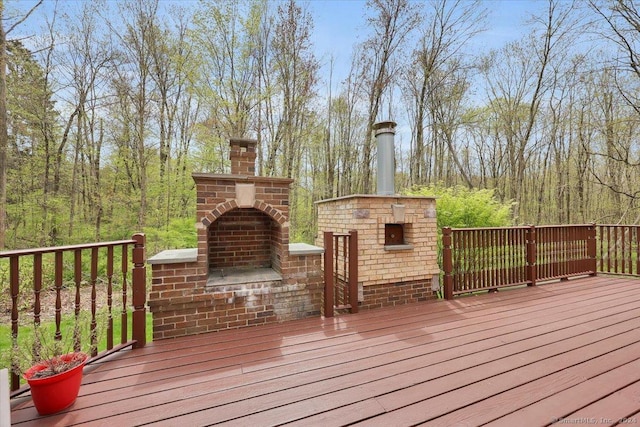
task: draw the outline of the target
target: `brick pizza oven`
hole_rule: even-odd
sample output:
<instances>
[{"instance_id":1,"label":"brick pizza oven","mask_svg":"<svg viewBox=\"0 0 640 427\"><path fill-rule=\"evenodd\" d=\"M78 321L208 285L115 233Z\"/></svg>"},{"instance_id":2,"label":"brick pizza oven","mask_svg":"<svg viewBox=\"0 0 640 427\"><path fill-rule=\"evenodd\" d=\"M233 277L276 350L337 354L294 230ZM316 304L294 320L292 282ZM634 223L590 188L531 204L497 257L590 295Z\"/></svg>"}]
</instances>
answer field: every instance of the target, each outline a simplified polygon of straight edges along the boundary
<instances>
[{"instance_id":1,"label":"brick pizza oven","mask_svg":"<svg viewBox=\"0 0 640 427\"><path fill-rule=\"evenodd\" d=\"M259 177L255 175L256 141L247 139L231 139L230 145L231 174L193 173L197 195L197 223L198 248L165 251L149 259L152 269L152 289L149 296L149 304L153 317L155 339L275 322L319 315L322 298L323 281L321 269L323 249L312 245L289 243L289 193L292 180L285 178Z\"/></svg>"},{"instance_id":2,"label":"brick pizza oven","mask_svg":"<svg viewBox=\"0 0 640 427\"><path fill-rule=\"evenodd\" d=\"M325 231L345 233L355 229L358 233L358 254L359 306L363 309L397 305L435 298L435 292L439 287L439 267L437 263L437 241L436 200L432 197L409 197L396 194L394 186L394 146L395 122L379 122L374 127L378 144L377 194L352 195L316 202L318 219L317 245L322 246Z\"/></svg>"}]
</instances>

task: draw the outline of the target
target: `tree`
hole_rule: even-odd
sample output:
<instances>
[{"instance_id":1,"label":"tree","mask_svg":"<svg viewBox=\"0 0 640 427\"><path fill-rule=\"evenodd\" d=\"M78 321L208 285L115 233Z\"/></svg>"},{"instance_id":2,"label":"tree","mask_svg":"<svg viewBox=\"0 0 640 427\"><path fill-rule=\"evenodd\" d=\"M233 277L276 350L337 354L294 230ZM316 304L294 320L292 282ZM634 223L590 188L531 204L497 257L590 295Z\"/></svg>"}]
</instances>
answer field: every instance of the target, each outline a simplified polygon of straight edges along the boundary
<instances>
[{"instance_id":1,"label":"tree","mask_svg":"<svg viewBox=\"0 0 640 427\"><path fill-rule=\"evenodd\" d=\"M507 198L515 200L522 213L526 181L525 178L528 156L537 148L535 135L540 132L542 124L538 121L542 103L551 89L552 76L551 69L555 60L562 60L560 56L570 44L574 35L572 30L577 27L572 12L576 7L572 4L567 4L554 0L549 0L546 15L534 18L535 30L524 40L510 44L498 52L493 51L485 60L482 70L485 76L492 113L497 120L495 129L496 143L500 145L500 155L504 157L507 167L507 180L504 184L504 193Z\"/></svg>"},{"instance_id":2,"label":"tree","mask_svg":"<svg viewBox=\"0 0 640 427\"><path fill-rule=\"evenodd\" d=\"M369 0L366 5L371 14L367 19L369 27L373 29L373 33L356 49L361 53L356 58L354 68L358 70L359 87L364 97L367 106L366 121L362 143L362 158L361 191L370 194L372 186L372 176L371 169L372 165L373 143L372 135L374 123L379 119L379 114L383 100L383 96L391 91L396 80L398 71L401 63L398 57L402 52L402 47L410 32L415 29L419 22L420 16L417 3L413 3L408 0Z\"/></svg>"},{"instance_id":3,"label":"tree","mask_svg":"<svg viewBox=\"0 0 640 427\"><path fill-rule=\"evenodd\" d=\"M15 17L5 30L5 21L6 17L4 0L0 0L0 249L4 248L5 244L7 224L6 219L7 185L7 153L8 141L7 118L7 106L6 102L7 96L6 83L7 61L7 38L15 28L27 20L30 15L42 4L43 0L39 0L28 12L21 17Z\"/></svg>"},{"instance_id":4,"label":"tree","mask_svg":"<svg viewBox=\"0 0 640 427\"><path fill-rule=\"evenodd\" d=\"M605 158L606 169L604 173L593 170L592 173L597 182L612 191L617 206L621 207L621 197L625 197L631 204L640 198L640 191L636 190L637 186L637 170L640 165L640 154L633 148L633 144L629 138L636 133L635 128L640 118L640 97L637 92L640 85L640 14L636 2L625 0L616 0L602 4L596 0L589 0L590 7L605 23L604 35L615 43L618 48L617 54L603 73L609 86L613 86L616 95L620 95L626 104L636 114L633 119L625 114L620 118L617 112L614 93L609 89L601 97L605 123L604 128L605 141L603 150L594 153ZM617 217L621 218L623 214L620 210ZM633 177L633 184L628 181Z\"/></svg>"},{"instance_id":5,"label":"tree","mask_svg":"<svg viewBox=\"0 0 640 427\"><path fill-rule=\"evenodd\" d=\"M124 28L112 28L119 40L121 64L114 68L115 73L112 83L116 98L112 112L117 121L112 130L114 140L121 151L121 158L132 188L139 194L138 217L137 224L140 229L145 226L148 204L148 164L150 160L146 139L149 132L149 121L153 88L152 79L152 65L151 46L152 40L157 34L158 0L136 0L132 2L120 4L120 15Z\"/></svg>"},{"instance_id":6,"label":"tree","mask_svg":"<svg viewBox=\"0 0 640 427\"><path fill-rule=\"evenodd\" d=\"M206 118L203 123L206 127L201 134L207 138L205 150L209 150L213 146L218 146L211 167L217 172L224 172L224 160L229 138L235 137L246 138L251 136L250 131L257 128L257 117L260 99L261 86L260 76L266 40L262 36L261 30L266 9L266 3L262 1L252 2L216 0L203 4L197 11L194 20L194 28L190 35L191 42L195 45L195 63L198 69L194 88L203 105L207 105Z\"/></svg>"},{"instance_id":7,"label":"tree","mask_svg":"<svg viewBox=\"0 0 640 427\"><path fill-rule=\"evenodd\" d=\"M471 180L461 163L453 140L456 124L461 118L459 107L468 85L465 74L470 65L463 57L464 53L463 49L472 38L481 31L486 14L486 10L479 1L469 2L459 0L452 2L441 0L428 3L424 22L419 26L421 35L417 46L412 53L412 61L405 67L403 87L411 109L412 142L410 168L410 175L412 184L424 184L432 179L436 181L442 179L441 173L432 174L432 165L436 152L439 162L443 163L447 152L468 186L472 186ZM431 148L427 144L425 130L431 126Z\"/></svg>"},{"instance_id":8,"label":"tree","mask_svg":"<svg viewBox=\"0 0 640 427\"><path fill-rule=\"evenodd\" d=\"M62 158L63 148L70 136L73 146L73 165L71 183L70 207L68 223L68 236L72 237L76 226L76 212L84 200L86 204L86 215L93 224L93 237L98 240L102 238L102 224L104 216L102 176L104 138L105 140L104 118L100 113L105 110L105 94L108 89L110 70L113 70L115 52L102 30L98 18L99 5L94 3L84 3L79 19L66 18L65 26L72 30L68 42L70 47L59 60L59 68L64 71L59 78L65 79L61 84L68 88L69 96L65 98L69 114L57 156ZM78 195L85 195L81 199Z\"/></svg>"},{"instance_id":9,"label":"tree","mask_svg":"<svg viewBox=\"0 0 640 427\"><path fill-rule=\"evenodd\" d=\"M308 132L313 101L315 97L318 77L319 64L315 57L311 40L313 24L310 14L296 4L294 0L290 0L286 3L278 6L275 24L275 33L269 44L269 69L271 85L268 89L271 96L265 97L265 113L269 135L267 141L267 159L264 166L263 174L294 177L294 172L299 171L302 148L302 142L310 137ZM281 160L281 167L277 168L275 160L278 153Z\"/></svg>"}]
</instances>

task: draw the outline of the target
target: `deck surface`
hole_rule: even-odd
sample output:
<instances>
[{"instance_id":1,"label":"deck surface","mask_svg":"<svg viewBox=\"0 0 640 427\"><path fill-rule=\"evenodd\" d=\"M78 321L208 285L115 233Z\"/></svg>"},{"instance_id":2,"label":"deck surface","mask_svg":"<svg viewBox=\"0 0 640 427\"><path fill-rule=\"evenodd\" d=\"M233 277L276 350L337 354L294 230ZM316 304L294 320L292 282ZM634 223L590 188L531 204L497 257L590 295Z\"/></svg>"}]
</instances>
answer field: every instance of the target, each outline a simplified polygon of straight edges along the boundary
<instances>
[{"instance_id":1,"label":"deck surface","mask_svg":"<svg viewBox=\"0 0 640 427\"><path fill-rule=\"evenodd\" d=\"M120 426L152 424L178 426L210 425L251 426L289 425L313 426L364 425L368 426L451 425L534 426L560 422L605 425L622 421L640 426L640 280L597 276L496 293L368 311L326 319L318 318L155 342L142 349L124 352L111 360L86 367L79 398L67 412L39 418L28 396L12 404L12 423L19 426L103 425Z\"/></svg>"}]
</instances>

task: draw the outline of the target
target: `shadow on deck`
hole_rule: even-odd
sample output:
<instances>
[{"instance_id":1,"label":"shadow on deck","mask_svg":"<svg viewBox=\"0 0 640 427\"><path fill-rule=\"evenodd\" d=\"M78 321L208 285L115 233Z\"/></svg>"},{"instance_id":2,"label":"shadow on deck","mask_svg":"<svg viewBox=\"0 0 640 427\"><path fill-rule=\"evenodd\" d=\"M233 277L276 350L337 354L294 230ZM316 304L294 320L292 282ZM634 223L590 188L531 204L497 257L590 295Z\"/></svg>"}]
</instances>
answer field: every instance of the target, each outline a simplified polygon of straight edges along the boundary
<instances>
[{"instance_id":1,"label":"shadow on deck","mask_svg":"<svg viewBox=\"0 0 640 427\"><path fill-rule=\"evenodd\" d=\"M12 403L13 425L136 425L145 424L178 425L279 425L285 423L328 426L356 424L388 426L426 424L431 425L545 425L560 420L595 419L600 425L640 419L640 280L597 276L496 293L375 310L326 319L318 318L155 342L86 368L79 398L69 410L53 416L39 418L28 395Z\"/></svg>"}]
</instances>

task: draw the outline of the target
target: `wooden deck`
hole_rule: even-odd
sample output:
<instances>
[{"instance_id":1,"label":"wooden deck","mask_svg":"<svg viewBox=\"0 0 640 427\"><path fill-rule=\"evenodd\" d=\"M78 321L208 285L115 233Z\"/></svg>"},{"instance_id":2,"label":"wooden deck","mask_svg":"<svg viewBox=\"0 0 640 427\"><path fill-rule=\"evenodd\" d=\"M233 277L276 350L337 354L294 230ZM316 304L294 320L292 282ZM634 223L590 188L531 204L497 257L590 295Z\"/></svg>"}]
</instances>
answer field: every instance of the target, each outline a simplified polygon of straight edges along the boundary
<instances>
[{"instance_id":1,"label":"wooden deck","mask_svg":"<svg viewBox=\"0 0 640 427\"><path fill-rule=\"evenodd\" d=\"M28 397L13 403L12 418L14 425L104 425L117 426L151 424L183 426L219 424L241 426L262 426L288 424L304 426L332 426L358 424L370 426L431 425L547 425L560 418L566 423L614 424L619 420L640 423L640 280L598 276L490 294L369 311L327 319L313 319L152 343L140 350L129 351L101 364L85 368L84 384L77 401L67 412L49 417L38 417Z\"/></svg>"}]
</instances>

